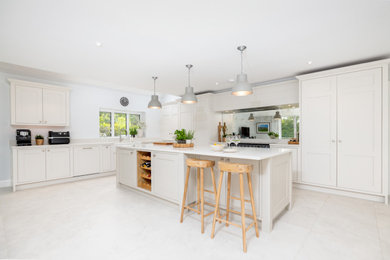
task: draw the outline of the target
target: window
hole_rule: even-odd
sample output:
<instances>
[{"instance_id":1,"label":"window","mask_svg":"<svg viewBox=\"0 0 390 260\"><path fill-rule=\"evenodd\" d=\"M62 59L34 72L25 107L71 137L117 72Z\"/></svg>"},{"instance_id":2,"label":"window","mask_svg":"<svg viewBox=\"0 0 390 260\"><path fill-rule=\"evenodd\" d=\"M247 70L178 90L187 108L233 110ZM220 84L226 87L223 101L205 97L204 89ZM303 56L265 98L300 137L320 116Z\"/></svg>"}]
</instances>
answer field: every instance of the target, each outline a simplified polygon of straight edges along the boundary
<instances>
[{"instance_id":1,"label":"window","mask_svg":"<svg viewBox=\"0 0 390 260\"><path fill-rule=\"evenodd\" d=\"M99 116L100 128L100 136L102 137L111 136L111 112L100 112Z\"/></svg>"},{"instance_id":2,"label":"window","mask_svg":"<svg viewBox=\"0 0 390 260\"><path fill-rule=\"evenodd\" d=\"M282 139L283 138L292 138L297 137L297 133L299 132L299 117L295 116L289 116L287 117L282 117L281 124Z\"/></svg>"},{"instance_id":3,"label":"window","mask_svg":"<svg viewBox=\"0 0 390 260\"><path fill-rule=\"evenodd\" d=\"M127 124L127 114L125 113L114 113L114 136L118 136L122 134L128 135L127 134L127 129L128 131Z\"/></svg>"},{"instance_id":4,"label":"window","mask_svg":"<svg viewBox=\"0 0 390 260\"><path fill-rule=\"evenodd\" d=\"M122 135L129 135L129 128L132 126L136 126L141 127L145 125L141 122L144 120L144 112L135 112L119 111L106 109L102 109L99 113L99 131L100 137L110 137Z\"/></svg>"}]
</instances>

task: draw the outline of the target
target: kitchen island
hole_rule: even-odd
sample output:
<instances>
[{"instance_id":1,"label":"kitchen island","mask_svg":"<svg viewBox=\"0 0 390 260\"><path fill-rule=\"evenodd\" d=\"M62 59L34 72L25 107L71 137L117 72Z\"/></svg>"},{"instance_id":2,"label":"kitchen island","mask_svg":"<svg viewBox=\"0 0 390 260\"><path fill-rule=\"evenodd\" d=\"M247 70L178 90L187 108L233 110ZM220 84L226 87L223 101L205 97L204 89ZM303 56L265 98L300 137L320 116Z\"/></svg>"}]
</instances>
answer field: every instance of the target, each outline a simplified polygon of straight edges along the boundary
<instances>
[{"instance_id":1,"label":"kitchen island","mask_svg":"<svg viewBox=\"0 0 390 260\"><path fill-rule=\"evenodd\" d=\"M184 189L185 175L185 158L192 158L212 160L216 162L214 169L217 179L219 176L218 161L226 161L253 165L252 180L257 217L261 222L262 231L271 232L274 219L287 208L291 207L292 187L291 150L279 148L238 148L238 152L230 153L212 151L210 147L178 148L148 144L144 145L135 145L117 144L117 184L126 186L139 190L180 205ZM191 173L189 183L188 197L187 201L192 202L196 200L196 181L195 174ZM232 174L231 196L239 197L238 175ZM221 209L226 207L226 180L224 180L221 196ZM205 189L213 189L210 174L205 173ZM239 201L231 200L232 209L240 209ZM214 195L205 193L205 200L214 201ZM246 205L246 209L250 212L250 205ZM245 195L246 199L250 196L246 191Z\"/></svg>"}]
</instances>

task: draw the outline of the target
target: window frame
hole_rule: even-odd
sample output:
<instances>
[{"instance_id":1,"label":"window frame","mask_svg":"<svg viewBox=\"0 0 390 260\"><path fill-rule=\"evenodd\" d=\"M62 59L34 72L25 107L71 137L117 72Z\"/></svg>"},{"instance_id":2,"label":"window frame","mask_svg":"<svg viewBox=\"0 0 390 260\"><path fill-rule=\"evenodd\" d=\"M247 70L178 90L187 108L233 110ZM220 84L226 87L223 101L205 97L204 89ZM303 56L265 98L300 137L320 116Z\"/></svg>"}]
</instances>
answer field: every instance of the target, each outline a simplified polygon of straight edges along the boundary
<instances>
[{"instance_id":1,"label":"window frame","mask_svg":"<svg viewBox=\"0 0 390 260\"><path fill-rule=\"evenodd\" d=\"M120 136L115 136L115 124L114 119L115 113L119 113L126 114L126 124L127 128L131 127L130 126L130 114L135 114L140 116L140 122L145 122L145 112L143 111L123 110L119 109L99 108L98 119L98 123L99 121L98 127L99 137L102 138L115 138ZM111 113L111 136L100 136L100 122L99 118L101 112L106 112ZM129 136L129 130L130 129L126 129L126 136Z\"/></svg>"}]
</instances>

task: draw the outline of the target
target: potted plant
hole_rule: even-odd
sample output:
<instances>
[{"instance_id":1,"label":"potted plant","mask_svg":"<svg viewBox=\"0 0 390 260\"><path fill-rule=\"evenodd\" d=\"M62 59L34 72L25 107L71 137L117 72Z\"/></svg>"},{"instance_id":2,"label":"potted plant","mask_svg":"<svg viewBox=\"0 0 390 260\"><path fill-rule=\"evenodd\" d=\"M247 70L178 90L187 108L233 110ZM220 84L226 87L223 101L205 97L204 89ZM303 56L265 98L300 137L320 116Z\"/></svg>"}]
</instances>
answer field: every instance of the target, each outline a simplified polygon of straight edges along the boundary
<instances>
[{"instance_id":1,"label":"potted plant","mask_svg":"<svg viewBox=\"0 0 390 260\"><path fill-rule=\"evenodd\" d=\"M41 135L36 135L35 137L36 145L43 145L44 143L44 137Z\"/></svg>"},{"instance_id":2,"label":"potted plant","mask_svg":"<svg viewBox=\"0 0 390 260\"><path fill-rule=\"evenodd\" d=\"M279 137L279 134L274 132L269 132L268 134L271 139L274 139Z\"/></svg>"},{"instance_id":3,"label":"potted plant","mask_svg":"<svg viewBox=\"0 0 390 260\"><path fill-rule=\"evenodd\" d=\"M192 143L192 141L194 137L194 132L193 130L189 130L187 133L186 138L186 143Z\"/></svg>"},{"instance_id":4,"label":"potted plant","mask_svg":"<svg viewBox=\"0 0 390 260\"><path fill-rule=\"evenodd\" d=\"M138 131L138 126L136 125L132 126L130 126L129 131L129 135L131 135L131 137L135 137L137 135Z\"/></svg>"},{"instance_id":5,"label":"potted plant","mask_svg":"<svg viewBox=\"0 0 390 260\"><path fill-rule=\"evenodd\" d=\"M173 133L175 134L177 143L181 144L185 144L186 143L187 135L186 130L184 129L180 130L177 130Z\"/></svg>"}]
</instances>

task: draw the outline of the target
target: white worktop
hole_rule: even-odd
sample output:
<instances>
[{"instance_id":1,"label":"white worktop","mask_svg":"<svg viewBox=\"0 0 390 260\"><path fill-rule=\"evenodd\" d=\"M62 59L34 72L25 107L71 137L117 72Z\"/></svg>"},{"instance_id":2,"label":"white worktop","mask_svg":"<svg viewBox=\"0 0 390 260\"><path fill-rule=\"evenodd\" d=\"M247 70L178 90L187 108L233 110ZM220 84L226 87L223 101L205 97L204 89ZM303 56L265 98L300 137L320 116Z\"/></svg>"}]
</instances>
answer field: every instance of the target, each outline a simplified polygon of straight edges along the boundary
<instances>
[{"instance_id":1,"label":"white worktop","mask_svg":"<svg viewBox=\"0 0 390 260\"><path fill-rule=\"evenodd\" d=\"M182 153L190 155L199 155L216 157L233 158L240 159L257 160L261 160L266 159L284 154L292 152L291 150L282 148L238 148L238 152L233 153L217 152L210 149L212 148L205 146L196 146L193 148L174 148L171 146L159 145L147 144L135 145L121 144L117 144L117 147L123 149L150 151L170 152L177 153Z\"/></svg>"}]
</instances>

